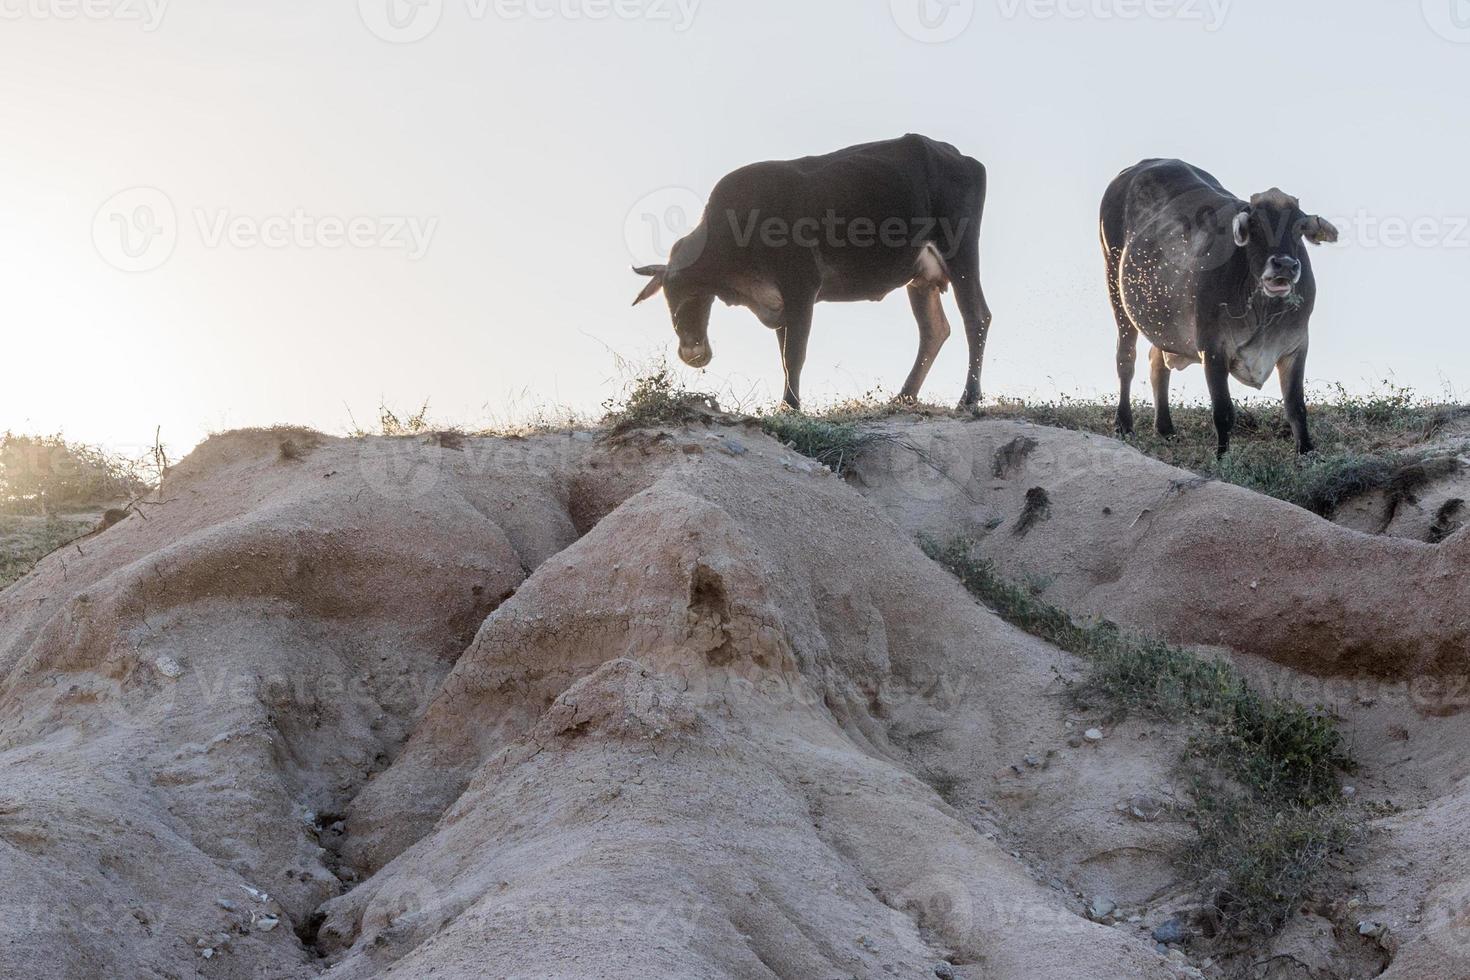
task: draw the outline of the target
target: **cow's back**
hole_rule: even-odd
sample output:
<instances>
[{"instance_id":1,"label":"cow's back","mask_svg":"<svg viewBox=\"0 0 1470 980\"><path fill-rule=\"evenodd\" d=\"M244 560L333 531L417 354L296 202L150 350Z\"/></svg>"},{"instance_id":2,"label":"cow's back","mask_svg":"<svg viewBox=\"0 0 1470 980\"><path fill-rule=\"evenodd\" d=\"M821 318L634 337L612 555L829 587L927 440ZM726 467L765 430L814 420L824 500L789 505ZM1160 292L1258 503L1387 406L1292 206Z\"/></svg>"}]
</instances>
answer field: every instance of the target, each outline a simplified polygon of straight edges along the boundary
<instances>
[{"instance_id":1,"label":"cow's back","mask_svg":"<svg viewBox=\"0 0 1470 980\"><path fill-rule=\"evenodd\" d=\"M823 218L832 213L847 223L859 218L879 221L897 216L907 220L950 214L952 189L955 183L984 185L984 167L952 146L914 133L901 138L858 145L826 154L781 161L767 161L744 166L724 177L711 193L708 215L722 219L730 212L747 215L759 210L763 217L776 217L791 222L804 218Z\"/></svg>"},{"instance_id":2,"label":"cow's back","mask_svg":"<svg viewBox=\"0 0 1470 980\"><path fill-rule=\"evenodd\" d=\"M1196 318L1201 295L1213 293L1216 278L1227 276L1235 254L1228 237L1230 221L1244 203L1228 193L1214 176L1181 160L1148 159L1118 175L1105 193L1101 213L1103 244L1110 252L1110 274L1117 275L1120 297L1131 320L1155 346L1176 354L1192 356L1199 350Z\"/></svg>"}]
</instances>

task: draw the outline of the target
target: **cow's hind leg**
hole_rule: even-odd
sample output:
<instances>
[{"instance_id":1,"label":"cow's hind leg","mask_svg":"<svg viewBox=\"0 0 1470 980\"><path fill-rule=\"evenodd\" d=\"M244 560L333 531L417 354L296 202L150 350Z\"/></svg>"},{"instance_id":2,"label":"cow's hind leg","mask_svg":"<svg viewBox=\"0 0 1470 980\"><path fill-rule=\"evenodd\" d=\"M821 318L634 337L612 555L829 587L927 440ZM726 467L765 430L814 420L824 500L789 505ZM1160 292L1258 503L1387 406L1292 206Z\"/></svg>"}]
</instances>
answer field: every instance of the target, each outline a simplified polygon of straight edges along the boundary
<instances>
[{"instance_id":1,"label":"cow's hind leg","mask_svg":"<svg viewBox=\"0 0 1470 980\"><path fill-rule=\"evenodd\" d=\"M1116 365L1120 384L1120 394L1115 426L1121 435L1131 435L1134 431L1134 420L1132 407L1131 390L1136 368L1137 346L1139 333L1124 307L1119 279L1120 267L1120 253L1116 250L1109 248L1105 241L1104 246L1107 259L1108 285L1110 299L1114 310L1118 333Z\"/></svg>"},{"instance_id":2,"label":"cow's hind leg","mask_svg":"<svg viewBox=\"0 0 1470 980\"><path fill-rule=\"evenodd\" d=\"M992 315L985 298L980 278L979 259L979 240L980 212L978 208L972 219L973 227L949 265L952 284L965 328L969 355L966 383L960 404L960 408L974 408L981 400L981 376L987 340L992 321Z\"/></svg>"},{"instance_id":3,"label":"cow's hind leg","mask_svg":"<svg viewBox=\"0 0 1470 980\"><path fill-rule=\"evenodd\" d=\"M1166 361L1164 352L1155 346L1150 352L1150 377L1156 408L1155 428L1159 435L1166 438L1174 436L1176 431L1172 419L1169 398L1171 370Z\"/></svg>"},{"instance_id":4,"label":"cow's hind leg","mask_svg":"<svg viewBox=\"0 0 1470 980\"><path fill-rule=\"evenodd\" d=\"M926 378L941 349L951 334L951 327L942 306L940 289L935 285L915 283L908 287L909 298L919 329L920 341L916 362L902 389L899 399L909 401L917 401Z\"/></svg>"}]
</instances>

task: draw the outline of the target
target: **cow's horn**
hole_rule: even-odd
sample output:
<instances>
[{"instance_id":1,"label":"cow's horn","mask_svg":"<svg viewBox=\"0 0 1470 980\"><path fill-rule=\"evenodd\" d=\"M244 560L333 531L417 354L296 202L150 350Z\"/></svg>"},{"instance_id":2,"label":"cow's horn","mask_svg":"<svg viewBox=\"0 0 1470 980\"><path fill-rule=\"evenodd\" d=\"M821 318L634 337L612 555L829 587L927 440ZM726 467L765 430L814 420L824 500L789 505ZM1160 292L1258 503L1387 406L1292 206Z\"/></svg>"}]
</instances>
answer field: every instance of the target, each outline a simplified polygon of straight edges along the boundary
<instances>
[{"instance_id":1,"label":"cow's horn","mask_svg":"<svg viewBox=\"0 0 1470 980\"><path fill-rule=\"evenodd\" d=\"M656 295L663 288L668 268L666 265L652 265L634 268L635 274L652 277L646 285L631 305L636 306Z\"/></svg>"}]
</instances>

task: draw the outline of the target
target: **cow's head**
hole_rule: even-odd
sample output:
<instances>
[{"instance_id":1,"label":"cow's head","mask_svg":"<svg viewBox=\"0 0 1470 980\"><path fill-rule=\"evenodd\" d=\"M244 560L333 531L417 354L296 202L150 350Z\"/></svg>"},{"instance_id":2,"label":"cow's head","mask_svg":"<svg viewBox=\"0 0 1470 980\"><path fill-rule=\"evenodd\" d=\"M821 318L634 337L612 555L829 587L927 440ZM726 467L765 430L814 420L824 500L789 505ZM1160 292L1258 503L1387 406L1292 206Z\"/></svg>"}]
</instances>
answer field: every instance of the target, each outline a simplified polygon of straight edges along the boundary
<instances>
[{"instance_id":1,"label":"cow's head","mask_svg":"<svg viewBox=\"0 0 1470 980\"><path fill-rule=\"evenodd\" d=\"M1252 197L1249 208L1236 215L1233 224L1233 234L1236 245L1246 251L1252 276L1260 291L1270 298L1284 299L1292 295L1301 280L1307 264L1303 241L1319 244L1337 242L1339 233L1336 228L1320 216L1304 214L1297 199L1275 188Z\"/></svg>"},{"instance_id":2,"label":"cow's head","mask_svg":"<svg viewBox=\"0 0 1470 980\"><path fill-rule=\"evenodd\" d=\"M711 362L713 354L708 335L708 325L715 293L697 274L690 254L697 258L699 244L687 238L675 243L668 265L654 265L635 268L635 273L652 278L634 301L634 307L662 291L668 303L679 342L679 356L689 367L702 368Z\"/></svg>"}]
</instances>

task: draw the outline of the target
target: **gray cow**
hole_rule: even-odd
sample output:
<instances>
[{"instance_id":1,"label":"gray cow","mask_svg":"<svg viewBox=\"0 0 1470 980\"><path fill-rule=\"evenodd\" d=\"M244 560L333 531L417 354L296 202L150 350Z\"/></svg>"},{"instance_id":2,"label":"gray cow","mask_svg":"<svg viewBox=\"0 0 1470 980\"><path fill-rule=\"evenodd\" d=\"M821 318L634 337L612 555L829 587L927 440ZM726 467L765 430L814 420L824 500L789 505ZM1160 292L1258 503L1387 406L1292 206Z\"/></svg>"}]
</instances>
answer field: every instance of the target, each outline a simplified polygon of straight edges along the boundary
<instances>
[{"instance_id":1,"label":"gray cow","mask_svg":"<svg viewBox=\"0 0 1470 980\"><path fill-rule=\"evenodd\" d=\"M1229 389L1230 377L1259 390L1275 369L1279 374L1287 414L1300 454L1312 451L1303 393L1310 321L1316 298L1316 285L1304 240L1316 244L1338 241L1337 229L1320 217L1303 213L1298 200L1275 188L1252 197L1249 203L1232 195L1211 174L1178 160L1146 160L1120 174L1106 191L1101 208L1101 233L1111 299L1119 329L1117 363L1121 389L1116 428L1125 435L1134 431L1130 392L1140 332L1151 342L1151 380L1155 398L1157 431L1166 437L1174 434L1168 399L1170 372L1203 362L1213 408L1219 455L1227 453L1236 415Z\"/></svg>"}]
</instances>

